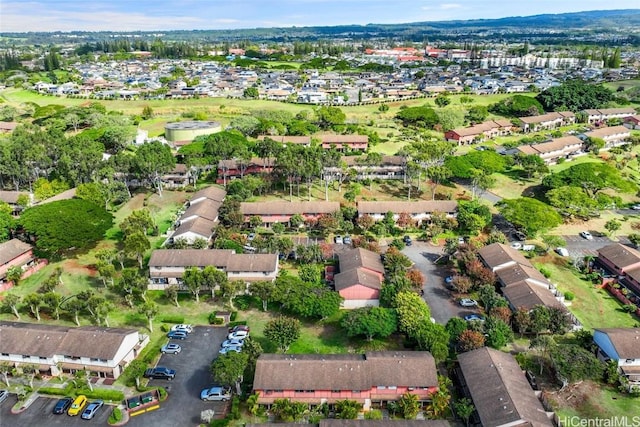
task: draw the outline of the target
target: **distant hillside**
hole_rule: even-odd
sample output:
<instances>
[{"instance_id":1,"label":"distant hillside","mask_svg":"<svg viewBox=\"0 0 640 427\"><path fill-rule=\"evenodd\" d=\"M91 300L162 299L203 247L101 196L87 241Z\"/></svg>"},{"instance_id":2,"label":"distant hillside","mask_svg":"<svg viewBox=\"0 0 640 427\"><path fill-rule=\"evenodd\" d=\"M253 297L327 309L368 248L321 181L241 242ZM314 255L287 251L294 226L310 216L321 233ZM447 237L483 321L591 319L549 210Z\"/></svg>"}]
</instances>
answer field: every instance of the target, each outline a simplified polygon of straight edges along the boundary
<instances>
[{"instance_id":1,"label":"distant hillside","mask_svg":"<svg viewBox=\"0 0 640 427\"><path fill-rule=\"evenodd\" d=\"M471 38L476 41L495 39L498 32L500 38L515 41L529 40L553 43L567 41L570 34L590 34L592 42L602 43L602 39L594 36L601 33L612 44L626 43L640 46L640 35L627 30L640 27L640 9L628 9L624 10L605 10L558 14L550 14L492 19L422 22L391 24L346 25L334 26L261 28L230 30L165 31L164 40L239 41L264 41L281 42L337 38L366 39L382 38L399 39L410 41L438 40L443 41L459 41L464 38ZM0 35L8 38L6 43L18 42L35 44L52 43L56 44L65 43L93 42L113 38L126 33L110 32L79 32L33 33L0 33ZM156 38L155 32L133 32L129 31L125 34L152 40ZM588 39L582 38L581 43L588 42ZM611 42L611 35L616 39Z\"/></svg>"}]
</instances>

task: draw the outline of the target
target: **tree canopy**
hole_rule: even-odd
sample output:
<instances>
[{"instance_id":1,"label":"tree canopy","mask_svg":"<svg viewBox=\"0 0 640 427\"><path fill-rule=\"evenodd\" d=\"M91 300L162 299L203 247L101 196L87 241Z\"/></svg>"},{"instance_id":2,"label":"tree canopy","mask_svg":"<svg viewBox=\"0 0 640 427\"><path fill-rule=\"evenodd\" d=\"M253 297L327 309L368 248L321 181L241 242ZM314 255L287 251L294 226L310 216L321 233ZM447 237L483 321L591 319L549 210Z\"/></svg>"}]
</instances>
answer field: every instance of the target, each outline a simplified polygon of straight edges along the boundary
<instances>
[{"instance_id":1,"label":"tree canopy","mask_svg":"<svg viewBox=\"0 0 640 427\"><path fill-rule=\"evenodd\" d=\"M498 203L496 205L503 216L510 222L519 228L525 231L528 236L535 236L538 232L558 226L562 223L562 217L553 209L548 205L536 199L525 197L515 199L505 199Z\"/></svg>"},{"instance_id":2,"label":"tree canopy","mask_svg":"<svg viewBox=\"0 0 640 427\"><path fill-rule=\"evenodd\" d=\"M624 178L616 168L604 163L581 163L570 167L562 171L548 175L543 179L542 184L550 189L554 189L566 186L579 187L586 191L590 197L594 197L601 191L605 189L612 189L620 192L631 193L637 191L637 185L630 181Z\"/></svg>"},{"instance_id":3,"label":"tree canopy","mask_svg":"<svg viewBox=\"0 0 640 427\"><path fill-rule=\"evenodd\" d=\"M535 98L524 95L514 95L489 106L489 111L495 114L507 117L521 117L538 115L543 113L544 111L543 105Z\"/></svg>"},{"instance_id":4,"label":"tree canopy","mask_svg":"<svg viewBox=\"0 0 640 427\"><path fill-rule=\"evenodd\" d=\"M536 98L545 110L550 111L554 111L569 110L574 112L578 112L585 109L592 109L603 108L614 99L614 93L600 84L592 84L580 79L574 79L565 82L558 86L551 87L538 94Z\"/></svg>"},{"instance_id":5,"label":"tree canopy","mask_svg":"<svg viewBox=\"0 0 640 427\"><path fill-rule=\"evenodd\" d=\"M102 239L105 233L113 225L113 216L102 207L88 201L79 199L73 199L54 202L29 208L25 210L18 223L24 228L26 233L34 237L36 246L40 250L51 255L58 255L62 252L72 249L85 249L93 246L98 240Z\"/></svg>"}]
</instances>

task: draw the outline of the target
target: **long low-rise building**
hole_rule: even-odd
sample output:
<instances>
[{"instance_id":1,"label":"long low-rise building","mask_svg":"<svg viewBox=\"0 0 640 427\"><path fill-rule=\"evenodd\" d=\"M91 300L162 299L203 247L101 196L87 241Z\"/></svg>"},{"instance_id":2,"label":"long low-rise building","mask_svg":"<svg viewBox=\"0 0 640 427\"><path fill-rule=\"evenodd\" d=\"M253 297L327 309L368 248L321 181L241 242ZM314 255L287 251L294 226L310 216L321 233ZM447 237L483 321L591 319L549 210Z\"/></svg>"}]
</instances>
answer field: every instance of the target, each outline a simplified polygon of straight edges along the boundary
<instances>
[{"instance_id":1,"label":"long low-rise building","mask_svg":"<svg viewBox=\"0 0 640 427\"><path fill-rule=\"evenodd\" d=\"M71 327L17 322L0 322L0 362L7 362L18 368L27 364L35 365L41 374L56 375L62 373L73 373L80 370L86 370L96 376L108 378L118 378L126 367L137 357L149 341L149 337L133 329L109 328L94 326Z\"/></svg>"},{"instance_id":2,"label":"long low-rise building","mask_svg":"<svg viewBox=\"0 0 640 427\"><path fill-rule=\"evenodd\" d=\"M411 217L411 220L418 224L425 221L429 222L433 214L441 213L451 218L457 216L457 201L437 200L428 201L421 200L417 201L359 201L357 204L358 216L361 217L367 215L371 217L375 220L382 220L388 212L392 212L395 222L399 219L401 214L406 213Z\"/></svg>"},{"instance_id":3,"label":"long low-rise building","mask_svg":"<svg viewBox=\"0 0 640 427\"><path fill-rule=\"evenodd\" d=\"M249 223L252 217L257 217L261 219L264 226L269 226L274 223L290 224L291 218L295 215L301 215L305 221L317 221L321 215L339 212L340 208L339 202L314 201L291 202L285 201L272 201L270 202L242 202L240 205L240 211L244 217L244 222Z\"/></svg>"},{"instance_id":4,"label":"long low-rise building","mask_svg":"<svg viewBox=\"0 0 640 427\"><path fill-rule=\"evenodd\" d=\"M614 147L625 145L628 141L631 135L630 129L624 126L621 125L617 126L601 127L584 133L584 138L598 138L604 140L605 144L600 150L608 150Z\"/></svg>"},{"instance_id":5,"label":"long low-rise building","mask_svg":"<svg viewBox=\"0 0 640 427\"><path fill-rule=\"evenodd\" d=\"M147 287L151 290L162 290L171 285L176 285L185 290L182 280L185 270L192 267L202 269L208 266L212 266L226 273L229 280L239 280L247 282L264 280L273 281L277 276L279 267L278 254L236 254L234 250L218 249L160 249L153 252L149 261L149 275L150 283Z\"/></svg>"},{"instance_id":6,"label":"long low-rise building","mask_svg":"<svg viewBox=\"0 0 640 427\"><path fill-rule=\"evenodd\" d=\"M258 404L272 404L276 399L287 398L293 401L314 405L326 403L331 404L344 399L354 400L363 404L365 410L369 410L372 404L399 400L407 392L416 395L421 402L429 401L432 394L438 391L437 369L432 355L425 351L381 351L362 354L262 354L257 361L253 387L255 392L259 393Z\"/></svg>"},{"instance_id":7,"label":"long low-rise building","mask_svg":"<svg viewBox=\"0 0 640 427\"><path fill-rule=\"evenodd\" d=\"M584 150L584 142L579 138L575 136L564 136L566 137L556 138L549 141L536 144L526 145L522 145L517 148L520 153L527 155L536 155L543 159L546 164L551 165L556 164L561 159L569 160L576 157L587 154Z\"/></svg>"}]
</instances>

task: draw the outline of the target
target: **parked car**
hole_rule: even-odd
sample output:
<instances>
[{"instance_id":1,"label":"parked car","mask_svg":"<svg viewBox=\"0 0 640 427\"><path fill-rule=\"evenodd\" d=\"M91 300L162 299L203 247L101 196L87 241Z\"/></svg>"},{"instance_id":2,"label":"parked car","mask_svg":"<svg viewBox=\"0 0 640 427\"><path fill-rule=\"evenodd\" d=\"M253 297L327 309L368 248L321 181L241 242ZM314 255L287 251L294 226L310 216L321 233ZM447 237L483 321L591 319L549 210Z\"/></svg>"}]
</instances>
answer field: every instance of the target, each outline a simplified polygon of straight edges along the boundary
<instances>
[{"instance_id":1,"label":"parked car","mask_svg":"<svg viewBox=\"0 0 640 427\"><path fill-rule=\"evenodd\" d=\"M219 354L223 355L233 351L240 353L242 350L242 346L227 346L229 347L224 347L220 349Z\"/></svg>"},{"instance_id":2,"label":"parked car","mask_svg":"<svg viewBox=\"0 0 640 427\"><path fill-rule=\"evenodd\" d=\"M240 339L227 339L229 340L225 340L221 345L222 348L226 347L235 346L242 347L244 344L244 340Z\"/></svg>"},{"instance_id":3,"label":"parked car","mask_svg":"<svg viewBox=\"0 0 640 427\"><path fill-rule=\"evenodd\" d=\"M104 402L101 400L97 400L90 403L83 412L81 416L82 419L86 419L89 420L93 418L99 409L103 406Z\"/></svg>"},{"instance_id":4,"label":"parked car","mask_svg":"<svg viewBox=\"0 0 640 427\"><path fill-rule=\"evenodd\" d=\"M522 232L517 230L512 233L512 234L514 237L516 239L520 241L525 241L526 239L526 235Z\"/></svg>"},{"instance_id":5,"label":"parked car","mask_svg":"<svg viewBox=\"0 0 640 427\"><path fill-rule=\"evenodd\" d=\"M168 343L161 347L161 352L164 354L177 354L181 352L181 346L177 344L172 343Z\"/></svg>"},{"instance_id":6,"label":"parked car","mask_svg":"<svg viewBox=\"0 0 640 427\"><path fill-rule=\"evenodd\" d=\"M65 397L60 399L59 399L53 409L53 414L62 414L66 413L69 409L74 399L70 397Z\"/></svg>"},{"instance_id":7,"label":"parked car","mask_svg":"<svg viewBox=\"0 0 640 427\"><path fill-rule=\"evenodd\" d=\"M472 299L464 298L459 301L459 304L464 307L474 307L478 305L477 301L476 301Z\"/></svg>"},{"instance_id":8,"label":"parked car","mask_svg":"<svg viewBox=\"0 0 640 427\"><path fill-rule=\"evenodd\" d=\"M253 233L249 233L247 237L247 241L249 241L250 242L254 240L256 236L256 233L252 232Z\"/></svg>"},{"instance_id":9,"label":"parked car","mask_svg":"<svg viewBox=\"0 0 640 427\"><path fill-rule=\"evenodd\" d=\"M346 245L350 245L352 244L352 240L350 236L344 236L343 239L343 243Z\"/></svg>"},{"instance_id":10,"label":"parked car","mask_svg":"<svg viewBox=\"0 0 640 427\"><path fill-rule=\"evenodd\" d=\"M246 325L236 325L231 328L229 328L228 333L232 333L238 331L246 331L247 333L250 331L250 327Z\"/></svg>"},{"instance_id":11,"label":"parked car","mask_svg":"<svg viewBox=\"0 0 640 427\"><path fill-rule=\"evenodd\" d=\"M150 368L145 371L144 376L145 378L162 379L172 380L175 376L176 372L175 370L164 367L159 366L154 368Z\"/></svg>"},{"instance_id":12,"label":"parked car","mask_svg":"<svg viewBox=\"0 0 640 427\"><path fill-rule=\"evenodd\" d=\"M634 204L636 205L632 205L631 208L633 210L640 210L640 204Z\"/></svg>"},{"instance_id":13,"label":"parked car","mask_svg":"<svg viewBox=\"0 0 640 427\"><path fill-rule=\"evenodd\" d=\"M485 320L483 316L476 314L470 314L465 316L464 315L464 320L469 321L475 321L484 322Z\"/></svg>"},{"instance_id":14,"label":"parked car","mask_svg":"<svg viewBox=\"0 0 640 427\"><path fill-rule=\"evenodd\" d=\"M403 237L403 241L407 247L412 245L412 240L410 236L406 235Z\"/></svg>"},{"instance_id":15,"label":"parked car","mask_svg":"<svg viewBox=\"0 0 640 427\"><path fill-rule=\"evenodd\" d=\"M8 390L2 389L4 390L0 390L0 403L2 403L7 398L9 394Z\"/></svg>"},{"instance_id":16,"label":"parked car","mask_svg":"<svg viewBox=\"0 0 640 427\"><path fill-rule=\"evenodd\" d=\"M555 250L556 253L561 256L565 257L569 256L569 253L567 249L563 247L557 247Z\"/></svg>"},{"instance_id":17,"label":"parked car","mask_svg":"<svg viewBox=\"0 0 640 427\"><path fill-rule=\"evenodd\" d=\"M578 234L585 239L589 240L593 240L593 237L589 231L582 231Z\"/></svg>"},{"instance_id":18,"label":"parked car","mask_svg":"<svg viewBox=\"0 0 640 427\"><path fill-rule=\"evenodd\" d=\"M193 331L193 326L189 324L176 324L178 325L173 325L170 330L171 331L179 331L183 332L192 333Z\"/></svg>"},{"instance_id":19,"label":"parked car","mask_svg":"<svg viewBox=\"0 0 640 427\"><path fill-rule=\"evenodd\" d=\"M523 246L521 242L512 242L511 244L510 242L510 247L514 249L518 250L522 249Z\"/></svg>"},{"instance_id":20,"label":"parked car","mask_svg":"<svg viewBox=\"0 0 640 427\"><path fill-rule=\"evenodd\" d=\"M213 386L215 387L206 388L202 390L200 396L203 401L228 401L231 397L231 391L230 389L217 386Z\"/></svg>"},{"instance_id":21,"label":"parked car","mask_svg":"<svg viewBox=\"0 0 640 427\"><path fill-rule=\"evenodd\" d=\"M78 395L71 405L67 412L68 416L75 416L81 413L84 408L88 402L88 401L87 397L83 395Z\"/></svg>"},{"instance_id":22,"label":"parked car","mask_svg":"<svg viewBox=\"0 0 640 427\"><path fill-rule=\"evenodd\" d=\"M239 339L244 339L248 337L249 335L249 331L239 330L238 331L232 332L228 334L227 338L228 340Z\"/></svg>"},{"instance_id":23,"label":"parked car","mask_svg":"<svg viewBox=\"0 0 640 427\"><path fill-rule=\"evenodd\" d=\"M184 340L188 336L187 332L181 331L170 331L167 335L168 338L173 339L177 339Z\"/></svg>"},{"instance_id":24,"label":"parked car","mask_svg":"<svg viewBox=\"0 0 640 427\"><path fill-rule=\"evenodd\" d=\"M337 244L343 244L344 242L342 236L338 235L337 234L334 238L334 243Z\"/></svg>"}]
</instances>

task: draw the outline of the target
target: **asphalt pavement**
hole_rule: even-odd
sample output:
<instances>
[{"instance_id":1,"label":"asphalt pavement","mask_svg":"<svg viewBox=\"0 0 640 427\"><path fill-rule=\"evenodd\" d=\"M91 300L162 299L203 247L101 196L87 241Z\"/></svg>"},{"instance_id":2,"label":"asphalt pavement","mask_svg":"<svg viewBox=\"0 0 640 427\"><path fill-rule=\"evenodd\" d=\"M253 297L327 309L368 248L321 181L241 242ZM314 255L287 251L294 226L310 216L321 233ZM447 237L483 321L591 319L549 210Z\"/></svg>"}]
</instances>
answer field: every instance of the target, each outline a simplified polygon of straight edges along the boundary
<instances>
[{"instance_id":1,"label":"asphalt pavement","mask_svg":"<svg viewBox=\"0 0 640 427\"><path fill-rule=\"evenodd\" d=\"M149 381L149 386L163 386L168 390L169 396L167 400L161 403L159 409L130 418L127 427L188 426L200 424L200 413L207 409L214 409L217 418L223 418L230 402L203 402L200 398L201 390L213 384L210 368L211 362L217 355L221 344L226 337L228 331L226 327L196 326L193 332L184 340L172 340L172 342L180 344L182 348L181 354L164 354L156 365L176 369L176 377L172 380L153 380Z\"/></svg>"},{"instance_id":2,"label":"asphalt pavement","mask_svg":"<svg viewBox=\"0 0 640 427\"><path fill-rule=\"evenodd\" d=\"M59 398L39 397L23 412L19 414L11 414L11 409L17 402L17 396L13 394L0 404L0 426L5 427L39 427L52 426L75 427L89 427L92 425L107 425L107 421L113 407L106 405L102 407L91 420L84 420L77 416L72 417L65 414L53 415L53 409Z\"/></svg>"},{"instance_id":3,"label":"asphalt pavement","mask_svg":"<svg viewBox=\"0 0 640 427\"><path fill-rule=\"evenodd\" d=\"M414 241L412 245L405 247L402 251L415 265L422 273L425 278L424 293L423 297L429 306L431 311L431 315L437 323L445 324L453 317L462 317L475 311L473 309L461 307L453 298L451 292L446 288L444 279L451 274L449 267L436 264L436 260L443 255L442 247L436 246L428 242L418 241Z\"/></svg>"}]
</instances>

